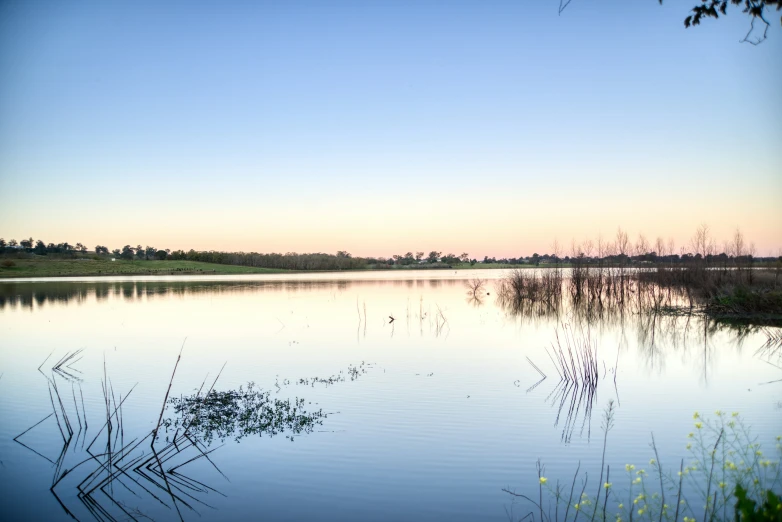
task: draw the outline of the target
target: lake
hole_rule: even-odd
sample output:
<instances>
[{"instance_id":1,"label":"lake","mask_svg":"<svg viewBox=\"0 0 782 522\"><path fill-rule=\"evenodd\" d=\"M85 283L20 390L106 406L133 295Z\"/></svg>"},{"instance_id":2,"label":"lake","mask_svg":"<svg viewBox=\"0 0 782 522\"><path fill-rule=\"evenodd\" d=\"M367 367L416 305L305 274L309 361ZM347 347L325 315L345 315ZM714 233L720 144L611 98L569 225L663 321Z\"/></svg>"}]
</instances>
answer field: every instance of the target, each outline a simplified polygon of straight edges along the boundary
<instances>
[{"instance_id":1,"label":"lake","mask_svg":"<svg viewBox=\"0 0 782 522\"><path fill-rule=\"evenodd\" d=\"M715 420L715 410L738 413L770 455L782 430L782 371L778 350L766 345L770 330L723 327L698 317L641 313L629 308L587 317L565 302L557 313L513 311L497 301L494 283L507 273L502 270L451 271L445 270L206 277L66 279L0 282L0 505L5 520L246 520L388 520L457 521L518 519L535 509L503 488L538 498L538 458L549 481L569 484L578 465L589 474L588 492L598 489L603 444L602 415L611 400L616 407L605 456L618 489L628 463L650 470L652 432L661 464L676 475L681 459L692 460L685 446L694 424L693 412ZM563 382L556 367L557 337L562 345L588 341L597 378L588 388ZM486 278L485 294L476 299L468 294L467 280ZM160 421L155 453L151 452L151 435ZM214 400L198 402L211 389Z\"/></svg>"}]
</instances>

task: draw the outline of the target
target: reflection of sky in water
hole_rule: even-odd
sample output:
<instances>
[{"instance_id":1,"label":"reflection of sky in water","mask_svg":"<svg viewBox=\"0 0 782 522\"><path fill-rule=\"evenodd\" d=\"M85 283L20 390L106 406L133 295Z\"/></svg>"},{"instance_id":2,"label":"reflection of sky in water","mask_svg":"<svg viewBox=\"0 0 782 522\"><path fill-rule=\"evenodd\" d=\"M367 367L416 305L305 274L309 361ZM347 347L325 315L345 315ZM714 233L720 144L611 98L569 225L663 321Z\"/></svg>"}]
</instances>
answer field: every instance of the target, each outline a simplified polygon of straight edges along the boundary
<instances>
[{"instance_id":1,"label":"reflection of sky in water","mask_svg":"<svg viewBox=\"0 0 782 522\"><path fill-rule=\"evenodd\" d=\"M754 355L766 338L760 331L744 335L681 317L650 318L630 312L588 325L598 347L600 381L596 391L591 421L583 416L584 406L568 422L569 396L563 399L554 368L544 349L554 341L557 317L537 316L513 317L496 304L492 283L482 304L469 301L463 281L468 272L381 274L332 274L155 281L0 283L0 412L1 508L16 518L54 519L66 516L49 492L53 465L14 443L11 439L52 411L45 378L35 370L53 350L49 363L76 349L85 349L77 363L88 419L88 443L99 429L103 396L101 390L104 360L115 393L124 395L138 382L123 406L124 437L143 437L154 427L178 351L187 338L171 394L177 397L194 393L208 373L212 378L228 362L215 389L229 390L251 381L281 399L303 398L309 407L330 413L321 426L290 441L285 436L233 439L209 455L230 483L202 459L190 464L190 477L220 491L202 493L213 508L198 507L204 519L241 519L261 513L268 519L387 520L505 520L509 499L501 488L536 488L534 462L540 456L550 477L569 480L579 460L594 473L600 458L600 414L610 398L619 402L614 429L609 436L608 460L614 473L628 462L645 465L651 456L650 432L654 432L663 465L673 468L686 453L684 447L694 411L740 410L769 451L782 425L778 420L782 383L759 384L778 379L780 370ZM54 461L63 443L51 418L20 439ZM299 379L337 376L362 363L372 366L355 380L296 384ZM118 486L115 494L142 508L148 506ZM529 357L549 377L530 390L541 377L525 358ZM71 384L57 376L60 391L70 399ZM79 448L66 457L71 466L79 461ZM560 319L576 325L576 319L566 310ZM565 426L572 428L570 442L562 442ZM479 277L497 277L497 272L479 271ZM609 370L618 362L616 385Z\"/></svg>"}]
</instances>

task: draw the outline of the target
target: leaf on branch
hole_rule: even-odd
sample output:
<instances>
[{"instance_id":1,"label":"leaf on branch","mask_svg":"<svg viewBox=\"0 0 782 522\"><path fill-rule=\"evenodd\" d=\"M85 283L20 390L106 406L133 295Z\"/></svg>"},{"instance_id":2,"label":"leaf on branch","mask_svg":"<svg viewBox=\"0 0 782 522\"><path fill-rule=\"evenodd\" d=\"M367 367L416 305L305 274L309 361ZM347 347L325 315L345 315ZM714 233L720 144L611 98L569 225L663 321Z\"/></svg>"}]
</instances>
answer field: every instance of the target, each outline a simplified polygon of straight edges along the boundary
<instances>
[{"instance_id":1,"label":"leaf on branch","mask_svg":"<svg viewBox=\"0 0 782 522\"><path fill-rule=\"evenodd\" d=\"M691 24L691 22L692 16L687 16L684 22L685 28L689 28Z\"/></svg>"}]
</instances>

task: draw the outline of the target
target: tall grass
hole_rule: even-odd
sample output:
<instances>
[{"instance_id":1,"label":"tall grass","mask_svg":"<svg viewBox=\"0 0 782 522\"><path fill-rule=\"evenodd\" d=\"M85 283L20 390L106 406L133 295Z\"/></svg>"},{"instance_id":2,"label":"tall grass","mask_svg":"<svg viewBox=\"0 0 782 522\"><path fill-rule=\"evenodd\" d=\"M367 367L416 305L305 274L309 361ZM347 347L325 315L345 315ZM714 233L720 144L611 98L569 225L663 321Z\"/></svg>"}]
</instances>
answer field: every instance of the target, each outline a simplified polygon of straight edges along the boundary
<instances>
[{"instance_id":1,"label":"tall grass","mask_svg":"<svg viewBox=\"0 0 782 522\"><path fill-rule=\"evenodd\" d=\"M775 269L755 269L731 267L713 267L695 263L678 267L662 266L647 268L629 268L623 265L613 266L591 265L582 258L575 258L570 269L514 270L498 282L496 289L501 304L507 308L523 310L536 307L545 311L558 311L566 298L573 306L584 306L593 311L611 308L625 308L638 313L679 311L702 312L719 319L736 319L772 325L782 324L782 290L778 289L778 275Z\"/></svg>"},{"instance_id":2,"label":"tall grass","mask_svg":"<svg viewBox=\"0 0 782 522\"><path fill-rule=\"evenodd\" d=\"M652 433L651 453L647 472L645 467L627 464L619 478L611 479L610 466L605 466L609 432L613 425L613 404L609 403L604 416L603 455L598 483L588 491L588 475L580 472L580 463L570 483L570 492L558 481L552 486L545 474L545 469L538 460L538 491L531 495L508 489L503 490L515 500L521 499L529 506L527 515L517 520L539 517L542 521L575 521L581 518L591 521L647 521L721 522L745 520L780 521L782 517L780 458L782 454L781 436L777 437L775 456L769 459L737 411L730 414L720 411L707 417L695 412L693 431L688 434L685 448L689 457L672 470L662 466ZM574 489L580 478L581 492L574 497ZM549 498L549 503L544 502L544 496Z\"/></svg>"}]
</instances>

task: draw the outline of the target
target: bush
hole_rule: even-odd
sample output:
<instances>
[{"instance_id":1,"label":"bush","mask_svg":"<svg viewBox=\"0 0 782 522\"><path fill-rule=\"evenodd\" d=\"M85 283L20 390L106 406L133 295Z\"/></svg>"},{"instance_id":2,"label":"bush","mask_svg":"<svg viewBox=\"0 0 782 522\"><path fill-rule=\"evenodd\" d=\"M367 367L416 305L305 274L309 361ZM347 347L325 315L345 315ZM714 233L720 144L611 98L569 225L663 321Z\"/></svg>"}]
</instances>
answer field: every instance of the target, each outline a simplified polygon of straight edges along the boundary
<instances>
[{"instance_id":1,"label":"bush","mask_svg":"<svg viewBox=\"0 0 782 522\"><path fill-rule=\"evenodd\" d=\"M16 266L15 262L11 260L5 260L2 262L2 266L5 268L9 268L15 266Z\"/></svg>"}]
</instances>

